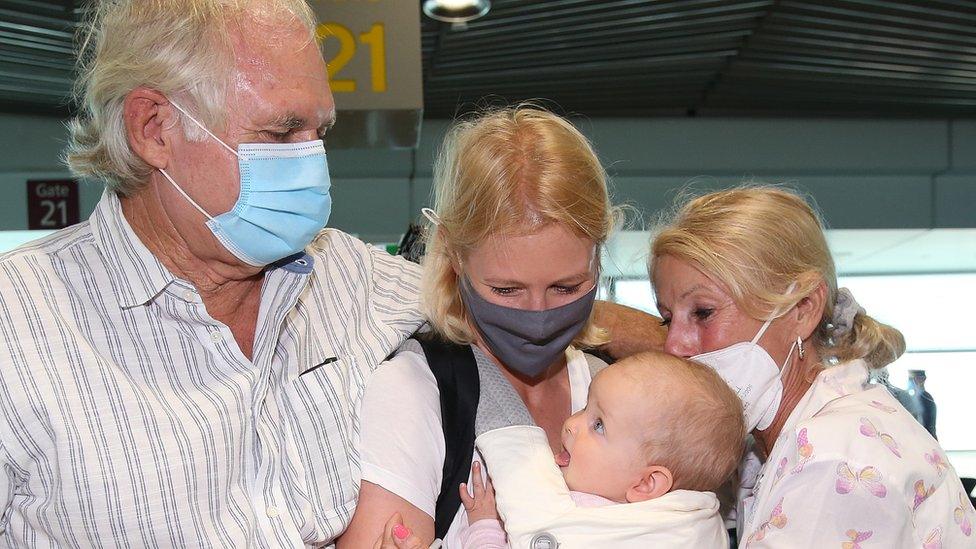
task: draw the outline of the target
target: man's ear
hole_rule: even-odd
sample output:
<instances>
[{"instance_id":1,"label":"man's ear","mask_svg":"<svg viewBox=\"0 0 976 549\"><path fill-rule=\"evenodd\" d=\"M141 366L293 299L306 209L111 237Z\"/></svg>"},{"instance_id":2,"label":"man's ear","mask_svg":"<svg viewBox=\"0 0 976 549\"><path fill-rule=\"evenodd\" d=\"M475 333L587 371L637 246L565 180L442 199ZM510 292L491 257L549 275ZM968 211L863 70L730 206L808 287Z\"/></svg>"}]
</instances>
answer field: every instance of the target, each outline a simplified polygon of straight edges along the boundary
<instances>
[{"instance_id":1,"label":"man's ear","mask_svg":"<svg viewBox=\"0 0 976 549\"><path fill-rule=\"evenodd\" d=\"M128 144L135 154L152 167L162 169L167 167L170 156L170 144L163 133L177 123L176 113L166 97L158 91L144 87L137 87L127 94L124 100L123 107L124 122Z\"/></svg>"},{"instance_id":2,"label":"man's ear","mask_svg":"<svg viewBox=\"0 0 976 549\"><path fill-rule=\"evenodd\" d=\"M800 300L796 305L797 319L797 333L804 341L810 337L820 324L824 310L828 292L826 282L821 280L817 287L807 296Z\"/></svg>"},{"instance_id":3,"label":"man's ear","mask_svg":"<svg viewBox=\"0 0 976 549\"><path fill-rule=\"evenodd\" d=\"M657 498L669 492L673 486L673 476L670 470L662 466L652 465L645 468L643 473L639 480L632 486L628 490L626 494L626 500L630 503L645 501Z\"/></svg>"}]
</instances>

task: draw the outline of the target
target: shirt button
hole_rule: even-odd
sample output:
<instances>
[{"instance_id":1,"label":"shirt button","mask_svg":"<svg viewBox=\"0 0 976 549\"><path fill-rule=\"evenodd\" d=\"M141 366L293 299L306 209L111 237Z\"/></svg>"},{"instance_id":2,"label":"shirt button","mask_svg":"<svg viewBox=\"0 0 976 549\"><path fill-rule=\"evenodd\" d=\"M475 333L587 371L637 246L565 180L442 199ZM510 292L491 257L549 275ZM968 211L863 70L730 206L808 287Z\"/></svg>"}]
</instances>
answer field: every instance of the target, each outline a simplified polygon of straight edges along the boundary
<instances>
[{"instance_id":1,"label":"shirt button","mask_svg":"<svg viewBox=\"0 0 976 549\"><path fill-rule=\"evenodd\" d=\"M213 330L210 334L212 341L217 342L221 341L222 337L221 333L217 330Z\"/></svg>"},{"instance_id":2,"label":"shirt button","mask_svg":"<svg viewBox=\"0 0 976 549\"><path fill-rule=\"evenodd\" d=\"M530 549L555 549L558 547L558 543L553 535L547 532L537 533L531 540L530 543Z\"/></svg>"},{"instance_id":3,"label":"shirt button","mask_svg":"<svg viewBox=\"0 0 976 549\"><path fill-rule=\"evenodd\" d=\"M266 513L269 518L274 518L278 517L280 513L279 512L278 508L274 506L270 506L266 509Z\"/></svg>"}]
</instances>

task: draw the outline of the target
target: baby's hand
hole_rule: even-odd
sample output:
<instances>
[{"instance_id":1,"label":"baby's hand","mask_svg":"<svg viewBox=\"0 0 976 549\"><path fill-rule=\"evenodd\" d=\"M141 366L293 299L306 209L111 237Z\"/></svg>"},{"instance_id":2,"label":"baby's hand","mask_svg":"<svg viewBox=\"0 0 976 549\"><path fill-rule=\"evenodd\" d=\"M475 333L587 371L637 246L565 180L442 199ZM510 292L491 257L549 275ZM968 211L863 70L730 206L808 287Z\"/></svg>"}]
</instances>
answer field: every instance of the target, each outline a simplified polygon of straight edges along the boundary
<instances>
[{"instance_id":1,"label":"baby's hand","mask_svg":"<svg viewBox=\"0 0 976 549\"><path fill-rule=\"evenodd\" d=\"M460 484L459 489L463 505L467 513L469 524L485 519L499 519L496 507L494 492L490 479L486 476L482 479L482 463L475 461L472 467L472 479L474 496L469 495L468 487L465 482Z\"/></svg>"}]
</instances>

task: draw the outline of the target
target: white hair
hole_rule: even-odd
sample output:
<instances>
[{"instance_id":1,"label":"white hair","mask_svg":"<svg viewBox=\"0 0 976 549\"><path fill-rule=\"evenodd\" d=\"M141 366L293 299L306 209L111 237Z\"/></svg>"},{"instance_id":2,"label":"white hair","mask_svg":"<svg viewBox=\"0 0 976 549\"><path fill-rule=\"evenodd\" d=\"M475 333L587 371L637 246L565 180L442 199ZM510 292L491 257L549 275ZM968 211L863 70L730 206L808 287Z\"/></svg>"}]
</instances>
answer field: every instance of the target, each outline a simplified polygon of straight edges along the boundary
<instances>
[{"instance_id":1,"label":"white hair","mask_svg":"<svg viewBox=\"0 0 976 549\"><path fill-rule=\"evenodd\" d=\"M65 160L72 172L81 177L100 179L113 191L122 195L130 195L144 185L152 169L129 148L123 116L125 98L135 87L146 86L170 97L181 97L181 106L193 109L201 122L212 128L221 128L224 122L226 89L234 70L234 54L231 43L231 23L247 16L280 25L297 20L314 36L315 18L305 0L99 0L90 6L80 35L79 76L74 87L80 114L68 123L70 138ZM197 141L204 137L201 131L182 117L185 136Z\"/></svg>"}]
</instances>

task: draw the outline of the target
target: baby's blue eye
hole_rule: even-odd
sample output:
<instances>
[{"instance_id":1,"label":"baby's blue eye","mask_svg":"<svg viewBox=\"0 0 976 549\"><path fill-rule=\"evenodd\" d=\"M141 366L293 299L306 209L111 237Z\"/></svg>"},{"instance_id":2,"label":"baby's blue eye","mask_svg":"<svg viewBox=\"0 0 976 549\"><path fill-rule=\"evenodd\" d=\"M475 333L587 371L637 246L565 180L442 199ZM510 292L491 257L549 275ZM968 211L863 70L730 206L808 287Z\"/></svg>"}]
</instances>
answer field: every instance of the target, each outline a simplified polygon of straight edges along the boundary
<instances>
[{"instance_id":1,"label":"baby's blue eye","mask_svg":"<svg viewBox=\"0 0 976 549\"><path fill-rule=\"evenodd\" d=\"M605 430L605 428L602 419L598 418L594 421L593 426L594 429L597 433L604 434Z\"/></svg>"}]
</instances>

